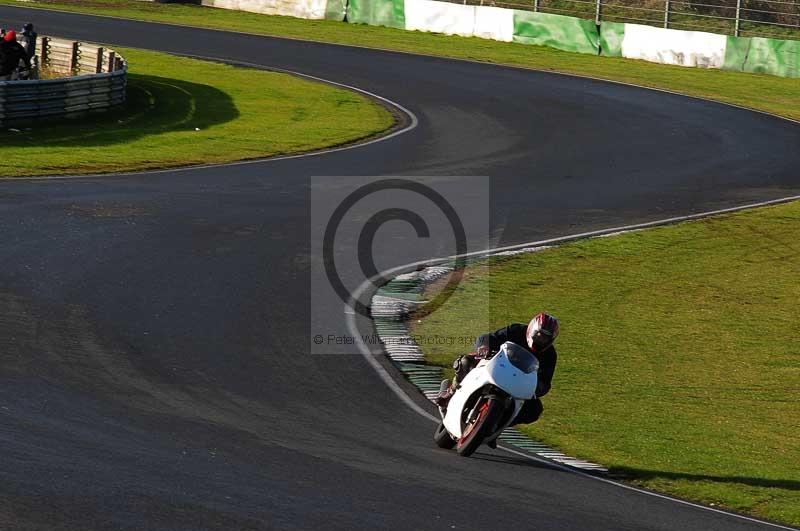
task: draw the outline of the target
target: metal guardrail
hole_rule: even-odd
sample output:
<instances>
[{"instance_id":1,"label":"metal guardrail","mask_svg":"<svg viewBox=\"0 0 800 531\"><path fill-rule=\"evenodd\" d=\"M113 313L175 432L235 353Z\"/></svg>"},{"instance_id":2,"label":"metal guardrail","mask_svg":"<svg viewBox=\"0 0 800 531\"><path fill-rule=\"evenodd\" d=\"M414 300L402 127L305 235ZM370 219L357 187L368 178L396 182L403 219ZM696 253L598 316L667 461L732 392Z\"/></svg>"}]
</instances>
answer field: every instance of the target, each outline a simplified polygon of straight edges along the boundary
<instances>
[{"instance_id":1,"label":"metal guardrail","mask_svg":"<svg viewBox=\"0 0 800 531\"><path fill-rule=\"evenodd\" d=\"M598 24L602 22L625 22L685 30L705 31L740 36L757 36L784 39L800 39L800 2L792 0L561 0L452 0L450 1L472 5L488 5L563 15L595 20Z\"/></svg>"},{"instance_id":2,"label":"metal guardrail","mask_svg":"<svg viewBox=\"0 0 800 531\"><path fill-rule=\"evenodd\" d=\"M125 102L127 63L113 51L93 44L56 39L49 37L41 37L37 39L36 54L33 62L37 65L39 74L45 76L64 76L47 79L0 81L0 126L22 124L41 119L59 117L77 117L90 112L103 111Z\"/></svg>"}]
</instances>

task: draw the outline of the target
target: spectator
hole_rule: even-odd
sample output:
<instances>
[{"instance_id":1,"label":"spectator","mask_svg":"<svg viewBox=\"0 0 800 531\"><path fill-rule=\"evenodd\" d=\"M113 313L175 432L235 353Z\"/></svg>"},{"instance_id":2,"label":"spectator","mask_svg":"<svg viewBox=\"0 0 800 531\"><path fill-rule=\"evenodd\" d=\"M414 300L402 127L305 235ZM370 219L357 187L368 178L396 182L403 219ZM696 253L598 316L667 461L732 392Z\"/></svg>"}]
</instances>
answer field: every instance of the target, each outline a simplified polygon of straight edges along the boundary
<instances>
[{"instance_id":1,"label":"spectator","mask_svg":"<svg viewBox=\"0 0 800 531\"><path fill-rule=\"evenodd\" d=\"M10 30L6 32L0 45L0 81L5 81L14 79L18 79L18 74L20 67L20 62L24 63L26 70L31 70L31 63L25 48L16 41L16 31Z\"/></svg>"},{"instance_id":2,"label":"spectator","mask_svg":"<svg viewBox=\"0 0 800 531\"><path fill-rule=\"evenodd\" d=\"M34 31L33 24L29 22L24 25L21 34L25 43L24 47L26 50L28 58L31 59L34 57L36 48L36 42L38 34Z\"/></svg>"}]
</instances>

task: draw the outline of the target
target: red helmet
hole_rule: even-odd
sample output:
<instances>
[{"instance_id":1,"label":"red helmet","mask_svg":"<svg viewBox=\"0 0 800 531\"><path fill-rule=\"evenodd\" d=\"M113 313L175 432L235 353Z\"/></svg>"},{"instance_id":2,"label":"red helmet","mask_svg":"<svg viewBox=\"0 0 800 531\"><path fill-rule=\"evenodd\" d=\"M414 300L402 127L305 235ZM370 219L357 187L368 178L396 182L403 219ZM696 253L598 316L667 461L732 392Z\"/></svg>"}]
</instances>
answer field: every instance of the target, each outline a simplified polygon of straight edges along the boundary
<instances>
[{"instance_id":1,"label":"red helmet","mask_svg":"<svg viewBox=\"0 0 800 531\"><path fill-rule=\"evenodd\" d=\"M16 40L16 33L14 30L10 30L5 33L3 40L7 42L14 41Z\"/></svg>"},{"instance_id":2,"label":"red helmet","mask_svg":"<svg viewBox=\"0 0 800 531\"><path fill-rule=\"evenodd\" d=\"M552 345L559 333L559 323L557 318L543 312L536 315L530 322L527 328L526 335L527 342L530 349L536 351L546 349Z\"/></svg>"}]
</instances>

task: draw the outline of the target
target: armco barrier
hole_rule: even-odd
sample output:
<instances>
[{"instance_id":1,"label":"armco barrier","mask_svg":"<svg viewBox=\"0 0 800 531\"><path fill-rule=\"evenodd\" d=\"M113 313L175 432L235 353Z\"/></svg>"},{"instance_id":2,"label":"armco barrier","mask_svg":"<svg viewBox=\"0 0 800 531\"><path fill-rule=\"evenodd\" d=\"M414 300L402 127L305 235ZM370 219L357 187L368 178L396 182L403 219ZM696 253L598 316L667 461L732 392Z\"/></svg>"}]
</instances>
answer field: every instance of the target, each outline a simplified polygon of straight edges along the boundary
<instances>
[{"instance_id":1,"label":"armco barrier","mask_svg":"<svg viewBox=\"0 0 800 531\"><path fill-rule=\"evenodd\" d=\"M203 6L235 10L272 15L281 15L307 19L323 19L343 21L345 16L346 6L346 0L200 0Z\"/></svg>"},{"instance_id":2,"label":"armco barrier","mask_svg":"<svg viewBox=\"0 0 800 531\"><path fill-rule=\"evenodd\" d=\"M514 41L527 44L542 45L566 51L593 54L599 54L599 34L597 25L592 21L572 17L518 10L514 10Z\"/></svg>"},{"instance_id":3,"label":"armco barrier","mask_svg":"<svg viewBox=\"0 0 800 531\"><path fill-rule=\"evenodd\" d=\"M404 0L349 0L347 6L347 11L346 20L351 23L361 23L370 25L385 26L400 29L405 29L405 4Z\"/></svg>"},{"instance_id":4,"label":"armco barrier","mask_svg":"<svg viewBox=\"0 0 800 531\"><path fill-rule=\"evenodd\" d=\"M621 46L622 57L637 59L658 63L691 67L714 68L722 68L725 59L727 36L703 32L666 29L634 24L625 24L624 34Z\"/></svg>"},{"instance_id":5,"label":"armco barrier","mask_svg":"<svg viewBox=\"0 0 800 531\"><path fill-rule=\"evenodd\" d=\"M636 59L665 64L769 74L786 77L800 77L800 41L770 39L758 37L747 38L733 37L701 31L689 31L618 22L603 22L541 12L432 0L202 0L203 5L307 18L323 18L409 30L423 31L545 46L567 51Z\"/></svg>"},{"instance_id":6,"label":"armco barrier","mask_svg":"<svg viewBox=\"0 0 800 531\"><path fill-rule=\"evenodd\" d=\"M771 39L758 37L735 37L703 32L667 29L624 23L602 23L600 34L600 44L603 55L640 59L657 63L720 69L735 71L766 74L794 78L800 77L800 41Z\"/></svg>"},{"instance_id":7,"label":"armco barrier","mask_svg":"<svg viewBox=\"0 0 800 531\"><path fill-rule=\"evenodd\" d=\"M473 35L475 37L506 42L512 42L514 38L514 12L511 10L488 6L477 6L475 9L475 21Z\"/></svg>"},{"instance_id":8,"label":"armco barrier","mask_svg":"<svg viewBox=\"0 0 800 531\"><path fill-rule=\"evenodd\" d=\"M475 6L428 0L405 0L405 29L412 30L440 33L449 35L472 36L475 28Z\"/></svg>"},{"instance_id":9,"label":"armco barrier","mask_svg":"<svg viewBox=\"0 0 800 531\"><path fill-rule=\"evenodd\" d=\"M754 73L762 73L785 77L796 78L800 77L800 41L781 40L757 37L728 37L724 69Z\"/></svg>"},{"instance_id":10,"label":"armco barrier","mask_svg":"<svg viewBox=\"0 0 800 531\"><path fill-rule=\"evenodd\" d=\"M601 24L600 29L600 37L599 44L602 55L612 57L622 57L622 41L624 37L625 23L610 22Z\"/></svg>"},{"instance_id":11,"label":"armco barrier","mask_svg":"<svg viewBox=\"0 0 800 531\"><path fill-rule=\"evenodd\" d=\"M17 81L0 81L0 126L20 124L47 118L79 116L89 112L105 110L125 102L127 63L113 51L91 44L41 37L37 43L36 61L43 72L47 71L66 76L61 78Z\"/></svg>"}]
</instances>

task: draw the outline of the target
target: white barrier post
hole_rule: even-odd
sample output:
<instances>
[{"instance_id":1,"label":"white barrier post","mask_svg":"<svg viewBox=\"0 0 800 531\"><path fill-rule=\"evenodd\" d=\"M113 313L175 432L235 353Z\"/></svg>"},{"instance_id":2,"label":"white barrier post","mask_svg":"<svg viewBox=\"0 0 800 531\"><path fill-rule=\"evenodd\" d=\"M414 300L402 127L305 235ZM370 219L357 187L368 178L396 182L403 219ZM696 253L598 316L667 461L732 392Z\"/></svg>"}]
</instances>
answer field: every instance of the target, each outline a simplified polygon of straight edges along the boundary
<instances>
[{"instance_id":1,"label":"white barrier post","mask_svg":"<svg viewBox=\"0 0 800 531\"><path fill-rule=\"evenodd\" d=\"M600 25L602 18L602 0L597 0L596 5L596 14L595 21L597 25Z\"/></svg>"},{"instance_id":2,"label":"white barrier post","mask_svg":"<svg viewBox=\"0 0 800 531\"><path fill-rule=\"evenodd\" d=\"M669 19L670 15L671 1L669 0L665 0L665 5L664 24L664 28L667 29L669 28Z\"/></svg>"},{"instance_id":3,"label":"white barrier post","mask_svg":"<svg viewBox=\"0 0 800 531\"><path fill-rule=\"evenodd\" d=\"M534 0L534 4L533 9L534 12L538 12L539 10L539 0Z\"/></svg>"},{"instance_id":4,"label":"white barrier post","mask_svg":"<svg viewBox=\"0 0 800 531\"><path fill-rule=\"evenodd\" d=\"M740 17L742 5L742 0L737 0L735 25L734 36L739 37L740 35Z\"/></svg>"}]
</instances>

